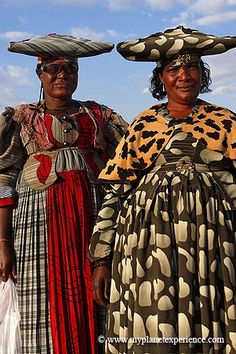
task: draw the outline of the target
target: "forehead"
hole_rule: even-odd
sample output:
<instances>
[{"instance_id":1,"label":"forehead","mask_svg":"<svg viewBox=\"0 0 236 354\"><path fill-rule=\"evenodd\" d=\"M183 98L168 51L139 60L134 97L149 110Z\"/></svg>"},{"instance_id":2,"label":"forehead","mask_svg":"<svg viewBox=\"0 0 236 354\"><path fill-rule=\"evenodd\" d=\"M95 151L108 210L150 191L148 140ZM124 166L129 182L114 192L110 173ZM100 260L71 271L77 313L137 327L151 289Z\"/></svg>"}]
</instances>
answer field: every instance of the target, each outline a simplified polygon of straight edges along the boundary
<instances>
[{"instance_id":1,"label":"forehead","mask_svg":"<svg viewBox=\"0 0 236 354\"><path fill-rule=\"evenodd\" d=\"M166 63L165 68L176 67L182 66L184 65L199 64L200 62L200 57L196 56L198 55L182 54L184 55L180 55L176 58Z\"/></svg>"},{"instance_id":2,"label":"forehead","mask_svg":"<svg viewBox=\"0 0 236 354\"><path fill-rule=\"evenodd\" d=\"M44 58L43 57L42 62L43 65L48 64L60 64L64 65L69 63L73 63L77 64L78 63L78 59L64 58Z\"/></svg>"}]
</instances>

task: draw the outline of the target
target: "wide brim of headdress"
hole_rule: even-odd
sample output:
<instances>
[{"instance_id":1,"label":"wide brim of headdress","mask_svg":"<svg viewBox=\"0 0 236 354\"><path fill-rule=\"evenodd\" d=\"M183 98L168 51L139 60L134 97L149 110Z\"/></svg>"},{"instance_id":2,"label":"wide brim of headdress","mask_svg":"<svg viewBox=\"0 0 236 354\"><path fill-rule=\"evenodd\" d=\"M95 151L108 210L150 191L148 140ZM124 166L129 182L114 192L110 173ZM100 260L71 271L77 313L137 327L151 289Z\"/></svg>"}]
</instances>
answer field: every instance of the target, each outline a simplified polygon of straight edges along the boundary
<instances>
[{"instance_id":1,"label":"wide brim of headdress","mask_svg":"<svg viewBox=\"0 0 236 354\"><path fill-rule=\"evenodd\" d=\"M114 48L114 44L107 42L96 41L83 38L77 38L73 36L56 34L50 34L45 36L32 38L16 42L10 42L8 49L8 51L33 56L41 57L45 58L56 57L75 58L88 57L98 55L109 52Z\"/></svg>"},{"instance_id":2,"label":"wide brim of headdress","mask_svg":"<svg viewBox=\"0 0 236 354\"><path fill-rule=\"evenodd\" d=\"M146 37L141 38L134 40L124 41L117 44L117 50L125 59L133 61L162 61L169 60L179 54L187 52L195 54L199 56L219 54L227 51L232 48L236 47L236 36L230 36L218 37L213 35L200 32L194 29L186 28L179 26L172 29L168 29L163 32L159 32Z\"/></svg>"}]
</instances>

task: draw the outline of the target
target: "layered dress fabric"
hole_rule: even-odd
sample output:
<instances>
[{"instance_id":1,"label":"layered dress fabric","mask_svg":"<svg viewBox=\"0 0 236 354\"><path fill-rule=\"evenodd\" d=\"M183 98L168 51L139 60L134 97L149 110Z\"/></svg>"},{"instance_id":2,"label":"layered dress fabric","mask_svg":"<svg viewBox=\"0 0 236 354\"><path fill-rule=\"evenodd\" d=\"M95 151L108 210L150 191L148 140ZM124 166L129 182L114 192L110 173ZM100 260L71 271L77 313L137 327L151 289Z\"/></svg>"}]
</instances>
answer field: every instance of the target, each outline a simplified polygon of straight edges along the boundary
<instances>
[{"instance_id":1,"label":"layered dress fabric","mask_svg":"<svg viewBox=\"0 0 236 354\"><path fill-rule=\"evenodd\" d=\"M2 144L0 160L1 169L0 180L0 206L12 205L15 207L13 229L17 259L17 287L21 317L22 353L37 354L53 353L58 354L94 354L98 352L97 339L98 333L97 312L92 295L92 277L90 263L88 257L88 245L101 196L94 182L108 157L107 150L112 154L127 125L120 116L107 107L93 102L78 102L78 111L71 115L63 114L59 117L44 113L44 104L36 109L36 105L22 105L11 110L12 116L8 115L2 116L1 140Z\"/></svg>"},{"instance_id":2,"label":"layered dress fabric","mask_svg":"<svg viewBox=\"0 0 236 354\"><path fill-rule=\"evenodd\" d=\"M202 101L198 101L190 116L180 120L174 119L169 115L165 104L155 106L141 114L131 125L118 147L116 156L99 175L107 193L98 217L90 244L90 259L93 261L112 254L112 274L106 333L106 354L235 354L236 350L236 217L236 117L233 113L221 107L214 106Z\"/></svg>"}]
</instances>

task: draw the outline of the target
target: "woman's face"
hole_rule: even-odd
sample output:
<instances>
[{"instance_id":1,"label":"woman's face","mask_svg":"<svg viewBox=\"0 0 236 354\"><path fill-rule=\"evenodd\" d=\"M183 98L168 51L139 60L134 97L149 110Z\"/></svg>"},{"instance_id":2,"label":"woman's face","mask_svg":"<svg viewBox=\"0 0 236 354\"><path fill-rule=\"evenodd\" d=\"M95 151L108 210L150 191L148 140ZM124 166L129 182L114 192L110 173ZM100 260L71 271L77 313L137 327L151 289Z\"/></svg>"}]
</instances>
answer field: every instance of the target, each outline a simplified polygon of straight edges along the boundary
<instances>
[{"instance_id":1,"label":"woman's face","mask_svg":"<svg viewBox=\"0 0 236 354\"><path fill-rule=\"evenodd\" d=\"M177 61L173 61L164 67L162 74L160 74L160 79L163 83L165 87L167 93L168 101L174 103L186 105L194 105L198 96L200 91L201 85L202 72L199 60L197 57L194 58L185 63Z\"/></svg>"},{"instance_id":2,"label":"woman's face","mask_svg":"<svg viewBox=\"0 0 236 354\"><path fill-rule=\"evenodd\" d=\"M78 64L75 62L67 61L63 59L54 60L46 63L42 67L38 74L43 86L45 97L46 98L48 97L56 99L60 99L64 100L70 98L76 89L78 82Z\"/></svg>"}]
</instances>

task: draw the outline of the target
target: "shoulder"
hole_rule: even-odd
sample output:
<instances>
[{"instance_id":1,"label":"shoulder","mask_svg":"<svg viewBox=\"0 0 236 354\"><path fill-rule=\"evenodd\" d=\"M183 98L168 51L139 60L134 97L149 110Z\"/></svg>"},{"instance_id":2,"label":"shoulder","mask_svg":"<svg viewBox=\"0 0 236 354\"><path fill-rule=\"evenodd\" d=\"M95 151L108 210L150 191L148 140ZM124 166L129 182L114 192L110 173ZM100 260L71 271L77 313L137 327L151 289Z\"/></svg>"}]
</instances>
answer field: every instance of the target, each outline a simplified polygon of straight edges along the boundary
<instances>
[{"instance_id":1,"label":"shoulder","mask_svg":"<svg viewBox=\"0 0 236 354\"><path fill-rule=\"evenodd\" d=\"M151 125L155 122L156 124L158 120L159 124L160 123L164 122L164 118L161 113L161 109L163 108L164 104L157 104L150 107L137 115L134 119L130 125L130 128L133 129L138 127L142 128L145 126Z\"/></svg>"},{"instance_id":2,"label":"shoulder","mask_svg":"<svg viewBox=\"0 0 236 354\"><path fill-rule=\"evenodd\" d=\"M21 104L14 107L14 112L13 119L18 122L25 121L32 116L36 109L39 108L37 103L36 102L34 103Z\"/></svg>"},{"instance_id":3,"label":"shoulder","mask_svg":"<svg viewBox=\"0 0 236 354\"><path fill-rule=\"evenodd\" d=\"M195 133L200 132L202 136L208 142L209 146L212 144L215 146L224 140L226 136L230 136L235 134L236 130L236 116L234 112L225 107L202 101L199 105L194 115L194 119L193 121L192 128Z\"/></svg>"},{"instance_id":4,"label":"shoulder","mask_svg":"<svg viewBox=\"0 0 236 354\"><path fill-rule=\"evenodd\" d=\"M118 113L112 108L104 104L98 103L95 101L88 101L82 102L84 101L79 101L80 104L85 107L89 110L95 113L96 113L103 118L103 122L104 122L106 126L115 126L117 129L126 130L128 126L128 124L119 113Z\"/></svg>"},{"instance_id":5,"label":"shoulder","mask_svg":"<svg viewBox=\"0 0 236 354\"><path fill-rule=\"evenodd\" d=\"M92 109L95 108L100 108L98 109L103 110L110 109L110 108L103 104L97 102L93 100L88 100L86 101L77 101L81 106Z\"/></svg>"},{"instance_id":6,"label":"shoulder","mask_svg":"<svg viewBox=\"0 0 236 354\"><path fill-rule=\"evenodd\" d=\"M112 112L115 112L111 108L105 105L92 100L87 100L89 101L78 101L79 104L85 108L94 112L102 114L103 117L108 119Z\"/></svg>"},{"instance_id":7,"label":"shoulder","mask_svg":"<svg viewBox=\"0 0 236 354\"><path fill-rule=\"evenodd\" d=\"M226 107L225 107L203 101L201 105L199 105L199 110L198 110L201 114L205 112L206 117L209 116L215 117L220 121L219 117L220 118L224 119L224 118L232 120L236 120L236 113Z\"/></svg>"}]
</instances>

